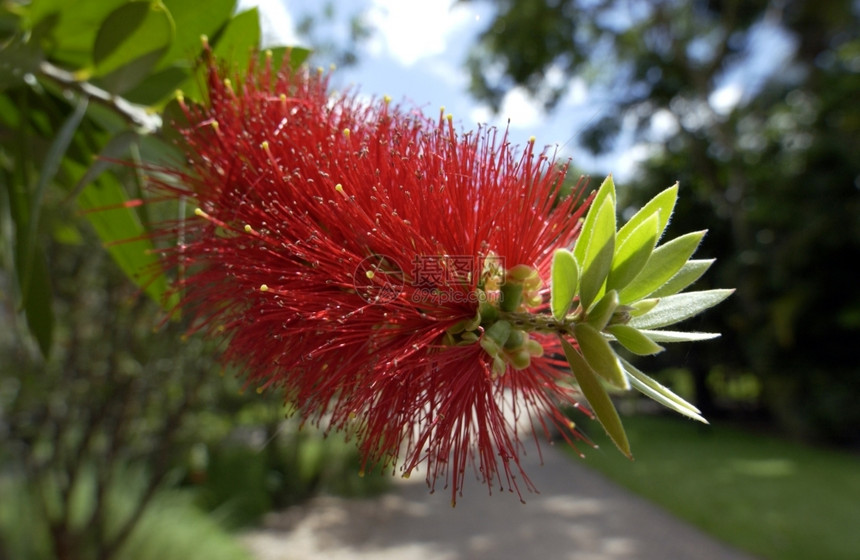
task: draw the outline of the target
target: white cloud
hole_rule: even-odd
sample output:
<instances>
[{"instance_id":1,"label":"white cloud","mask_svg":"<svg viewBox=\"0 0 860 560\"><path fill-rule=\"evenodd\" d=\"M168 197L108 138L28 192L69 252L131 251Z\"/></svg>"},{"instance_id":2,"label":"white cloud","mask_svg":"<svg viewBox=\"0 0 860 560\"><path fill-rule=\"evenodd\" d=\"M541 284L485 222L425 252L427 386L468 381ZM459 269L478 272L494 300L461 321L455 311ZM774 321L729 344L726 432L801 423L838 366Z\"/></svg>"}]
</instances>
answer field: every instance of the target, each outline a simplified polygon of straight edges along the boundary
<instances>
[{"instance_id":1,"label":"white cloud","mask_svg":"<svg viewBox=\"0 0 860 560\"><path fill-rule=\"evenodd\" d=\"M492 112L485 106L477 106L470 112L469 116L474 122L493 124L506 123L509 119L511 129L533 129L543 123L544 117L544 112L540 103L532 99L524 88L516 87L507 92L502 101L499 114L494 116Z\"/></svg>"},{"instance_id":2,"label":"white cloud","mask_svg":"<svg viewBox=\"0 0 860 560\"><path fill-rule=\"evenodd\" d=\"M262 47L278 45L300 45L292 18L282 0L239 0L237 4L237 13L256 7L259 11L262 36Z\"/></svg>"},{"instance_id":3,"label":"white cloud","mask_svg":"<svg viewBox=\"0 0 860 560\"><path fill-rule=\"evenodd\" d=\"M372 0L372 6L368 14L369 23L375 30L375 35L370 41L368 47L372 55L378 56L384 53L406 66L410 66L423 59L444 53L450 37L471 21L476 21L475 13L468 5L456 4L451 0L429 0L418 2L408 2L401 0Z\"/></svg>"}]
</instances>

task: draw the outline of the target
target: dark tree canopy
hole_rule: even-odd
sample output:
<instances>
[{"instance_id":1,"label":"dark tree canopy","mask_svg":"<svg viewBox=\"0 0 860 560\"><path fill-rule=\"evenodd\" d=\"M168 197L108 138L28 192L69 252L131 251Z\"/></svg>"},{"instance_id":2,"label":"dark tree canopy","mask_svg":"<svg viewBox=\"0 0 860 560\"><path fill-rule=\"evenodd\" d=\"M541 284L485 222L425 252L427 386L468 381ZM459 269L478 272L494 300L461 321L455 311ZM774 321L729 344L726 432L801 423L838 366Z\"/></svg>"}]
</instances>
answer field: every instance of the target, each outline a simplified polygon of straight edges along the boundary
<instances>
[{"instance_id":1,"label":"dark tree canopy","mask_svg":"<svg viewBox=\"0 0 860 560\"><path fill-rule=\"evenodd\" d=\"M756 375L761 381L763 407L790 432L856 444L860 426L860 369L852 348L860 333L860 297L848 265L860 252L860 167L855 152L860 143L860 108L851 100L860 88L860 6L857 2L745 1L496 0L496 14L474 48L468 62L474 95L498 108L506 90L521 85L550 109L559 101L572 77L583 77L605 100L605 111L579 139L594 152L608 152L623 125L634 121L637 140L651 143L652 154L635 179L627 196L641 198L678 179L687 194L672 223L681 229L705 221L710 231L704 246L718 260L712 281L739 289L721 315L713 313L701 328L722 330L723 341L685 357L696 379L701 406L709 408L709 377L714 369ZM736 103L716 108L712 97L733 71L745 77L744 94ZM668 116L675 124L668 138L656 137L650 125L655 115ZM752 59L771 61L770 68L749 68ZM762 40L763 30L779 34L784 41ZM565 79L552 78L560 69Z\"/></svg>"}]
</instances>

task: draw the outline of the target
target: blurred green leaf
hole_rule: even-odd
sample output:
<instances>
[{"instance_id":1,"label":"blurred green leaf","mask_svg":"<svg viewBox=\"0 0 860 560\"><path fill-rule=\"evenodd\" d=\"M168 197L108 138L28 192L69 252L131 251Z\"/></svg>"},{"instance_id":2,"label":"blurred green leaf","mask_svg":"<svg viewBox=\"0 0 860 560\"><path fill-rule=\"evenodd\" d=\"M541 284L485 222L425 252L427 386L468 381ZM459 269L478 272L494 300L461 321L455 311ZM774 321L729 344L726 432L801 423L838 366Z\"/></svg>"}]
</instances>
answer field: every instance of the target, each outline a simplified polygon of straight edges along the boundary
<instances>
[{"instance_id":1,"label":"blurred green leaf","mask_svg":"<svg viewBox=\"0 0 860 560\"><path fill-rule=\"evenodd\" d=\"M27 285L22 287L22 304L29 330L36 340L43 356L47 358L50 354L53 339L54 321L54 315L52 305L53 298L49 273L44 252L41 246L36 246L31 256Z\"/></svg>"},{"instance_id":2,"label":"blurred green leaf","mask_svg":"<svg viewBox=\"0 0 860 560\"><path fill-rule=\"evenodd\" d=\"M606 330L625 348L634 354L643 356L657 354L665 349L646 335L646 334L635 328L628 325L619 324L610 326Z\"/></svg>"},{"instance_id":3,"label":"blurred green leaf","mask_svg":"<svg viewBox=\"0 0 860 560\"><path fill-rule=\"evenodd\" d=\"M253 8L237 15L232 19L224 30L217 37L213 52L215 56L233 62L233 67L237 72L242 73L246 70L250 61L250 54L256 49L260 49L261 35L258 8Z\"/></svg>"},{"instance_id":4,"label":"blurred green leaf","mask_svg":"<svg viewBox=\"0 0 860 560\"><path fill-rule=\"evenodd\" d=\"M702 276L709 268L716 259L703 259L701 260L688 260L676 274L670 278L667 282L650 294L653 297L661 297L678 293L692 284Z\"/></svg>"},{"instance_id":5,"label":"blurred green leaf","mask_svg":"<svg viewBox=\"0 0 860 560\"><path fill-rule=\"evenodd\" d=\"M563 319L569 310L578 287L579 277L579 270L576 261L571 252L565 249L559 249L554 252L551 269L551 300L550 304L553 317L558 320Z\"/></svg>"},{"instance_id":6,"label":"blurred green leaf","mask_svg":"<svg viewBox=\"0 0 860 560\"><path fill-rule=\"evenodd\" d=\"M30 9L30 21L35 25L40 23L44 18L56 15L58 23L52 28L50 36L45 38L44 44L49 47L47 53L51 59L68 65L75 69L91 66L93 62L92 55L93 44L104 19L118 7L124 4L127 0L106 0L75 2L64 0L33 0Z\"/></svg>"},{"instance_id":7,"label":"blurred green leaf","mask_svg":"<svg viewBox=\"0 0 860 560\"><path fill-rule=\"evenodd\" d=\"M602 334L589 324L581 323L574 326L574 335L581 352L592 369L614 387L625 390L629 388L629 383L616 354Z\"/></svg>"},{"instance_id":8,"label":"blurred green leaf","mask_svg":"<svg viewBox=\"0 0 860 560\"><path fill-rule=\"evenodd\" d=\"M646 374L642 372L625 360L622 360L624 367L630 378L631 385L637 390L666 407L688 417L707 424L707 420L702 417L699 410L694 406Z\"/></svg>"},{"instance_id":9,"label":"blurred green leaf","mask_svg":"<svg viewBox=\"0 0 860 560\"><path fill-rule=\"evenodd\" d=\"M18 263L22 268L19 273L22 284L22 290L27 291L24 287L29 283L34 253L36 249L36 239L43 202L48 185L53 181L60 167L60 164L70 145L86 112L88 102L86 98L81 98L73 111L65 121L56 135L40 165L41 169L29 207L30 215L27 222L28 226L26 238L17 240L25 246L23 263Z\"/></svg>"},{"instance_id":10,"label":"blurred green leaf","mask_svg":"<svg viewBox=\"0 0 860 560\"><path fill-rule=\"evenodd\" d=\"M580 293L580 305L586 310L600 294L610 270L614 253L615 229L615 203L609 197L605 197L594 218L590 223L590 230L588 234L588 245L584 252L584 260L580 262L581 268ZM574 253L579 247L578 241ZM590 220L586 220L587 225Z\"/></svg>"},{"instance_id":11,"label":"blurred green leaf","mask_svg":"<svg viewBox=\"0 0 860 560\"><path fill-rule=\"evenodd\" d=\"M289 59L289 65L292 70L296 70L308 57L311 51L306 48L290 46L278 47L267 49L272 52L272 62L274 68L281 68L285 59Z\"/></svg>"},{"instance_id":12,"label":"blurred green leaf","mask_svg":"<svg viewBox=\"0 0 860 560\"><path fill-rule=\"evenodd\" d=\"M116 160L127 154L129 147L139 138L138 134L130 130L125 130L113 136L104 146L99 154L77 183L69 196L73 198L77 197L83 189L90 183L95 180L105 171L116 164Z\"/></svg>"},{"instance_id":13,"label":"blurred green leaf","mask_svg":"<svg viewBox=\"0 0 860 560\"><path fill-rule=\"evenodd\" d=\"M124 4L109 14L101 24L93 46L94 76L105 76L127 65L135 63L136 70L140 73L140 78L145 77L169 48L174 36L173 24L168 13L160 3L153 3L146 1L136 1ZM142 65L139 58L146 62L146 68Z\"/></svg>"},{"instance_id":14,"label":"blurred green leaf","mask_svg":"<svg viewBox=\"0 0 860 560\"><path fill-rule=\"evenodd\" d=\"M609 436L621 452L625 454L628 458L632 458L630 447L622 422L609 396L597 375L588 363L571 344L562 337L559 337L566 357L572 372L581 390L594 414Z\"/></svg>"},{"instance_id":15,"label":"blurred green leaf","mask_svg":"<svg viewBox=\"0 0 860 560\"><path fill-rule=\"evenodd\" d=\"M659 288L679 271L695 251L704 235L705 231L689 233L674 239L660 246L653 251L645 266L636 277L624 288L619 291L620 298L622 303L630 303L647 296Z\"/></svg>"},{"instance_id":16,"label":"blurred green leaf","mask_svg":"<svg viewBox=\"0 0 860 560\"><path fill-rule=\"evenodd\" d=\"M607 282L607 289L613 289L620 290L633 280L646 264L656 244L659 234L659 211L642 221L633 231L628 231L626 236L622 239L619 234L616 238L616 248Z\"/></svg>"},{"instance_id":17,"label":"blurred green leaf","mask_svg":"<svg viewBox=\"0 0 860 560\"><path fill-rule=\"evenodd\" d=\"M137 215L132 209L124 190L112 174L102 174L97 181L91 183L85 187L76 200L113 258L127 276L158 304L170 309L174 303L164 300L168 287L166 278L162 272L160 260L155 252L153 244ZM77 172L83 176L85 170L81 168Z\"/></svg>"},{"instance_id":18,"label":"blurred green leaf","mask_svg":"<svg viewBox=\"0 0 860 560\"><path fill-rule=\"evenodd\" d=\"M205 3L205 8L201 9L201 3L197 0L161 0L172 18L175 29L175 35L169 49L158 66L157 70L165 70L169 65L177 63L189 73L193 64L202 49L201 36L205 35L212 37L227 24L235 10L236 0L211 0Z\"/></svg>"},{"instance_id":19,"label":"blurred green leaf","mask_svg":"<svg viewBox=\"0 0 860 560\"><path fill-rule=\"evenodd\" d=\"M729 289L716 289L710 290L691 292L662 297L658 304L649 312L641 316L633 318L629 324L634 327L642 329L654 329L674 324L694 316L703 311L718 304L732 294L735 290Z\"/></svg>"},{"instance_id":20,"label":"blurred green leaf","mask_svg":"<svg viewBox=\"0 0 860 560\"><path fill-rule=\"evenodd\" d=\"M251 60L251 54L254 49L259 49L261 38L258 9L253 9L237 14L215 38L211 53L217 59L230 61L230 71L234 71L240 75L246 71ZM207 68L203 65L199 65L196 72L188 78L180 88L188 101L200 103L205 100L199 85L206 83L205 74Z\"/></svg>"}]
</instances>

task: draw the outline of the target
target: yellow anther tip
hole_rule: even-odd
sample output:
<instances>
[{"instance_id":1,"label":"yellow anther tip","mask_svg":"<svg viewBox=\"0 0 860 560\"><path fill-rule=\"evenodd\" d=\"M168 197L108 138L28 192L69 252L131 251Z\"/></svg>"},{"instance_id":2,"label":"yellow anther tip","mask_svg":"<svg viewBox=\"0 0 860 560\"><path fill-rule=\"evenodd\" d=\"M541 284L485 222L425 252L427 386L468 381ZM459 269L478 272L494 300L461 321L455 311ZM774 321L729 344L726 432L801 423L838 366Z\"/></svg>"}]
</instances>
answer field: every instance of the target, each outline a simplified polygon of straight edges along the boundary
<instances>
[{"instance_id":1,"label":"yellow anther tip","mask_svg":"<svg viewBox=\"0 0 860 560\"><path fill-rule=\"evenodd\" d=\"M530 136L529 140L528 140L530 144L533 144L536 140L535 136Z\"/></svg>"},{"instance_id":2,"label":"yellow anther tip","mask_svg":"<svg viewBox=\"0 0 860 560\"><path fill-rule=\"evenodd\" d=\"M350 129L348 128L344 128L342 132L344 136L349 137L350 133Z\"/></svg>"},{"instance_id":3,"label":"yellow anther tip","mask_svg":"<svg viewBox=\"0 0 860 560\"><path fill-rule=\"evenodd\" d=\"M339 184L335 185L335 190L339 192L339 193L343 193L344 191L342 184Z\"/></svg>"},{"instance_id":4,"label":"yellow anther tip","mask_svg":"<svg viewBox=\"0 0 860 560\"><path fill-rule=\"evenodd\" d=\"M269 149L269 145L268 141L263 141L260 145L260 147L264 150L268 151Z\"/></svg>"},{"instance_id":5,"label":"yellow anther tip","mask_svg":"<svg viewBox=\"0 0 860 560\"><path fill-rule=\"evenodd\" d=\"M385 104L389 104L390 103L392 99L390 96L386 95L383 98L383 100Z\"/></svg>"},{"instance_id":6,"label":"yellow anther tip","mask_svg":"<svg viewBox=\"0 0 860 560\"><path fill-rule=\"evenodd\" d=\"M196 216L200 216L201 217L206 216L206 214L203 210L199 208L195 208L194 213Z\"/></svg>"},{"instance_id":7,"label":"yellow anther tip","mask_svg":"<svg viewBox=\"0 0 860 560\"><path fill-rule=\"evenodd\" d=\"M269 289L269 288L266 284L262 284L259 288L259 291L263 292L267 292Z\"/></svg>"},{"instance_id":8,"label":"yellow anther tip","mask_svg":"<svg viewBox=\"0 0 860 560\"><path fill-rule=\"evenodd\" d=\"M251 233L253 232L253 228L249 225L247 223L244 227L244 231L247 233Z\"/></svg>"}]
</instances>

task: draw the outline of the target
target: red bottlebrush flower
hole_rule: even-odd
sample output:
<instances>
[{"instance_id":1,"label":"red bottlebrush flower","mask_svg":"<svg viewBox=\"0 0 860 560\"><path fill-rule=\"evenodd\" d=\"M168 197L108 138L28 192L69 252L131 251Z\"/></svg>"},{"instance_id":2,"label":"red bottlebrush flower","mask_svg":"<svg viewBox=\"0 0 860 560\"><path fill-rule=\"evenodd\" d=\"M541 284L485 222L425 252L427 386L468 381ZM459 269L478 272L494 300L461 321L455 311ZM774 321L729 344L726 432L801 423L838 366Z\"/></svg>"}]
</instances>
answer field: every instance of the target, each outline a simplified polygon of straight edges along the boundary
<instances>
[{"instance_id":1,"label":"red bottlebrush flower","mask_svg":"<svg viewBox=\"0 0 860 560\"><path fill-rule=\"evenodd\" d=\"M208 74L208 102L203 106L184 107L190 124L183 129L191 171L180 175L187 190L172 188L175 195L195 199L199 216L182 224L183 244L168 257L188 271L180 283L184 308L197 318L197 328L227 339L223 358L247 372L248 384L281 390L304 418L355 434L367 464L400 460L404 477L424 463L430 486L443 479L455 500L462 492L465 471L472 464L490 488L534 489L519 462L523 419L528 432L547 432L554 423L571 443L578 435L560 409L577 404L558 337L515 329L500 336L496 314L546 307L548 278L554 249L573 245L583 210L577 195L561 196L560 189L566 170L530 141L519 156L503 133L490 129L458 134L449 115L432 120L382 99L368 104L350 95L332 95L325 74L257 67L233 83L212 65Z\"/></svg>"}]
</instances>

